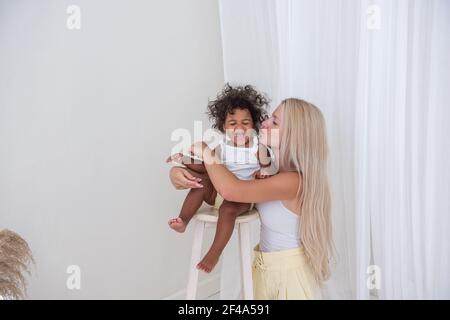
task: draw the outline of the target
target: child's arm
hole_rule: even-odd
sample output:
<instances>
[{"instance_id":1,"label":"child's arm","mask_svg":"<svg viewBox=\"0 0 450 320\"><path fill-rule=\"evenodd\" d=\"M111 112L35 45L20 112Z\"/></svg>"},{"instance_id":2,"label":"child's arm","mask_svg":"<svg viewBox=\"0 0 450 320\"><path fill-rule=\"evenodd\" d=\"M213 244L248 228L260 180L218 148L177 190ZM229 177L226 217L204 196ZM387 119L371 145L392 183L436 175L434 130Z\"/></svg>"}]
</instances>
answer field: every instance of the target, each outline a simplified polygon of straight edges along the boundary
<instances>
[{"instance_id":1,"label":"child's arm","mask_svg":"<svg viewBox=\"0 0 450 320\"><path fill-rule=\"evenodd\" d=\"M202 174L207 173L206 169L202 160L198 158L193 155L186 155L181 153L177 153L169 157L166 161L167 163L173 162L184 165L187 168L197 173L198 173ZM216 152L220 152L220 145L213 150Z\"/></svg>"},{"instance_id":2,"label":"child's arm","mask_svg":"<svg viewBox=\"0 0 450 320\"><path fill-rule=\"evenodd\" d=\"M178 153L169 157L166 161L168 163L173 162L177 164L181 164L185 166L187 168L195 172L200 173L206 173L206 170L203 163L199 159L192 156L183 154L182 153Z\"/></svg>"}]
</instances>

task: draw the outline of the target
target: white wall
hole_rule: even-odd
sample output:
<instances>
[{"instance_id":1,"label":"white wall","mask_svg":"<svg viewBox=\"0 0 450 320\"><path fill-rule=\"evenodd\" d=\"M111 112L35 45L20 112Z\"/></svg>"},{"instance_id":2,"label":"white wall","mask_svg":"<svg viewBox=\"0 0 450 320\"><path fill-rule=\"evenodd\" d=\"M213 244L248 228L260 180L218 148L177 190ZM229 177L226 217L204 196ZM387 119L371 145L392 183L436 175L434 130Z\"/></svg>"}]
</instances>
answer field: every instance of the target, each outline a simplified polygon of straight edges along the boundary
<instances>
[{"instance_id":1,"label":"white wall","mask_svg":"<svg viewBox=\"0 0 450 320\"><path fill-rule=\"evenodd\" d=\"M192 229L182 236L168 230L166 220L177 214L185 193L174 191L167 179L168 168L163 161L175 143L170 141L170 133L180 126L192 130L194 119L205 119L207 99L214 97L223 84L219 15L217 1L210 0L106 1L93 0L49 1L0 1L0 229L9 228L19 233L29 242L36 259L36 271L30 279L29 298L41 299L46 298L76 299L81 298L164 298L185 287ZM66 25L66 9L71 3L81 7L81 30L67 30ZM78 264L81 268L81 290L70 291L66 287L66 267Z\"/></svg>"}]
</instances>

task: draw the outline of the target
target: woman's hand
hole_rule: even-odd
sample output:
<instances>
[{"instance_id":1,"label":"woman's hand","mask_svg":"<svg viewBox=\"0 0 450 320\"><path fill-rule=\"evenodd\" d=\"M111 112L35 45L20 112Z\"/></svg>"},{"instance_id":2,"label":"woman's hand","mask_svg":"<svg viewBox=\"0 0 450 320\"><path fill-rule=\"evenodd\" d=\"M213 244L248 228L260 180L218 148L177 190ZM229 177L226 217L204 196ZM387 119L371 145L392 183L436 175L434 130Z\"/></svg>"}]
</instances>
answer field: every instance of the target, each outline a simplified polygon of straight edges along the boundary
<instances>
[{"instance_id":1,"label":"woman's hand","mask_svg":"<svg viewBox=\"0 0 450 320\"><path fill-rule=\"evenodd\" d=\"M179 167L173 167L170 171L170 179L172 183L177 190L193 188L200 188L204 187L200 183L202 179L194 176L190 173L187 169Z\"/></svg>"}]
</instances>

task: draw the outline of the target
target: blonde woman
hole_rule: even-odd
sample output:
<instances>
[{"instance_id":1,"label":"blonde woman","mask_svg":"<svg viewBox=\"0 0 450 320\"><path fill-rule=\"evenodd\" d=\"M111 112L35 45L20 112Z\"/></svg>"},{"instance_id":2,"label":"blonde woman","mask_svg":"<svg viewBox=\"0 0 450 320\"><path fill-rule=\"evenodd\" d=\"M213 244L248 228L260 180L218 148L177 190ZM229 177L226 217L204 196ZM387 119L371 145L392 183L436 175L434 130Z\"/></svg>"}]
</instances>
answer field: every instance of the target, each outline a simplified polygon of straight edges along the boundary
<instances>
[{"instance_id":1,"label":"blonde woman","mask_svg":"<svg viewBox=\"0 0 450 320\"><path fill-rule=\"evenodd\" d=\"M255 259L253 265L254 299L321 299L319 287L330 276L329 261L332 250L330 203L330 195L326 170L327 152L326 130L323 115L317 107L305 101L293 98L284 100L261 126L261 142L269 146L279 158L279 173L268 178L248 181L239 180L223 165L219 163L210 149L204 144L198 145L193 152L203 158L209 178L218 192L226 200L235 202L256 203L261 219L260 243L255 249ZM201 179L193 176L184 168L172 168L170 178L176 189L201 187Z\"/></svg>"}]
</instances>

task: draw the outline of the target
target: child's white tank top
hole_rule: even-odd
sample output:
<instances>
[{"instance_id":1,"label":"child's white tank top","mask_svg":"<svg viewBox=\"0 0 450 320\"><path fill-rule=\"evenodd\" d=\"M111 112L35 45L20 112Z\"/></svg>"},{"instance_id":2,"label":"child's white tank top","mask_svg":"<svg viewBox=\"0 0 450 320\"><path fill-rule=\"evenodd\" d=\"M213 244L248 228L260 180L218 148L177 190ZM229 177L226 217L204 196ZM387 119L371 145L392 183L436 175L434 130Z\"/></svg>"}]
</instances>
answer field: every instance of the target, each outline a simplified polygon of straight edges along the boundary
<instances>
[{"instance_id":1,"label":"child's white tank top","mask_svg":"<svg viewBox=\"0 0 450 320\"><path fill-rule=\"evenodd\" d=\"M253 137L252 146L248 148L246 147L238 147L234 146L228 136L224 135L220 143L220 151L221 149L220 158L221 160L228 169L237 177L242 180L250 180L254 179L255 174L260 168L259 160L257 156L258 150L258 137L256 136Z\"/></svg>"}]
</instances>

